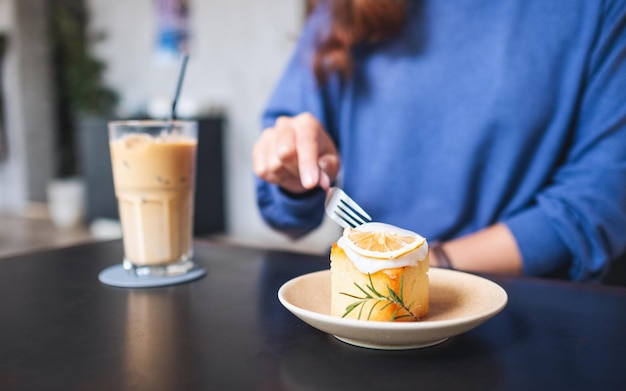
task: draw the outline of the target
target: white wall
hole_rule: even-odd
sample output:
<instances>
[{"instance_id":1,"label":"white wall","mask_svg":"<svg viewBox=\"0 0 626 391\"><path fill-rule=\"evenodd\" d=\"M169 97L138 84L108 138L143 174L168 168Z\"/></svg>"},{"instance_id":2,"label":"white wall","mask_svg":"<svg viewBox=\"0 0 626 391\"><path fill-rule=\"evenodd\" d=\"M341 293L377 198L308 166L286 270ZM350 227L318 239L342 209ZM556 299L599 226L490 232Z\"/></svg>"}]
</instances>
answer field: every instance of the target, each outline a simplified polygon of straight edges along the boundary
<instances>
[{"instance_id":1,"label":"white wall","mask_svg":"<svg viewBox=\"0 0 626 391\"><path fill-rule=\"evenodd\" d=\"M20 208L26 192L25 187L24 172L23 165L18 163L22 160L19 155L22 155L21 146L19 142L8 130L20 125L17 117L12 115L15 110L14 105L16 101L15 94L19 94L19 89L15 89L13 82L15 78L16 67L14 42L9 41L9 45L5 54L3 73L3 95L5 98L4 106L5 120L5 140L10 148L6 160L0 162L0 211ZM13 0L0 0L0 31L4 32L8 35L13 27Z\"/></svg>"},{"instance_id":2,"label":"white wall","mask_svg":"<svg viewBox=\"0 0 626 391\"><path fill-rule=\"evenodd\" d=\"M10 26L10 22L9 15L10 13L9 4L8 0L0 0L0 31L7 31Z\"/></svg>"},{"instance_id":3,"label":"white wall","mask_svg":"<svg viewBox=\"0 0 626 391\"><path fill-rule=\"evenodd\" d=\"M52 71L49 65L50 48L45 39L48 33L45 0L0 0L0 28L8 33L8 44L3 72L6 124L6 139L8 147L8 158L0 163L0 212L7 210L13 212L25 210L30 202L44 203L46 196L46 187L53 174L53 161L54 155L53 136L55 132L55 115L52 88Z\"/></svg>"},{"instance_id":4,"label":"white wall","mask_svg":"<svg viewBox=\"0 0 626 391\"><path fill-rule=\"evenodd\" d=\"M227 188L227 220L229 238L239 242L267 245L323 254L328 251L328 246L338 235L339 229L327 221L322 228L298 243L292 243L266 227L259 217L255 201L251 165L251 149L260 131L259 119L262 108L290 54L303 20L304 0L192 0L190 4L192 17L192 38L189 62L181 99L190 99L205 107L214 106L224 108L228 121L225 145ZM173 92L178 64L160 65L153 58L155 19L152 0L88 0L91 12L93 30L106 33L106 39L95 46L93 53L107 63L106 82L121 94L123 111L133 112L143 107L149 99L160 96L169 97Z\"/></svg>"}]
</instances>

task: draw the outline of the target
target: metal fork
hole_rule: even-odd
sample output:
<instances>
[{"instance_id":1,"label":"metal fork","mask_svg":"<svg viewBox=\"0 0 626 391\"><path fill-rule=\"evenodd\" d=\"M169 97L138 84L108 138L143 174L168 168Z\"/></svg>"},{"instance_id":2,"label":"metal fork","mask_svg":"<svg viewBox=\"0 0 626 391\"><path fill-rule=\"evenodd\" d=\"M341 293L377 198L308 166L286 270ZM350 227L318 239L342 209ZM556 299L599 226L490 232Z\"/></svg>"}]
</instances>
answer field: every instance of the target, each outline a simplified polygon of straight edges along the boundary
<instances>
[{"instance_id":1,"label":"metal fork","mask_svg":"<svg viewBox=\"0 0 626 391\"><path fill-rule=\"evenodd\" d=\"M332 187L327 190L325 205L326 214L334 221L344 228L353 228L371 221L373 220L365 211L341 189L337 187Z\"/></svg>"},{"instance_id":2,"label":"metal fork","mask_svg":"<svg viewBox=\"0 0 626 391\"><path fill-rule=\"evenodd\" d=\"M337 187L330 187L330 181L326 173L321 169L320 186L326 190L325 211L328 216L342 227L347 228L354 228L373 220L366 211L361 207L341 189Z\"/></svg>"}]
</instances>

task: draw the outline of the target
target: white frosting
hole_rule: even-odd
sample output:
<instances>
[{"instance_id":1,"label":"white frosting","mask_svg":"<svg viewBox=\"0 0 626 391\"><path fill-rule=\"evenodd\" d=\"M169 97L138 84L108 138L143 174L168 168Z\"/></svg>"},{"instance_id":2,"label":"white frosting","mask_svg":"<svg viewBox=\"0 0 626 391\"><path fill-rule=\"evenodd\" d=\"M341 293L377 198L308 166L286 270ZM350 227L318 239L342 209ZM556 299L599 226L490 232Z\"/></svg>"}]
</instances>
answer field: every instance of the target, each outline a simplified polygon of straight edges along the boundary
<instances>
[{"instance_id":1,"label":"white frosting","mask_svg":"<svg viewBox=\"0 0 626 391\"><path fill-rule=\"evenodd\" d=\"M393 232L401 235L410 236L416 236L418 241L423 244L419 246L415 249L395 259L381 259L366 257L359 254L352 250L349 245L349 241L345 238L345 234L338 240L337 245L344 250L347 256L362 273L374 273L383 269L411 266L417 266L419 262L425 260L428 254L428 243L422 236L411 231L401 229L391 225L382 223L368 223L355 228L359 231L376 232L384 231Z\"/></svg>"}]
</instances>

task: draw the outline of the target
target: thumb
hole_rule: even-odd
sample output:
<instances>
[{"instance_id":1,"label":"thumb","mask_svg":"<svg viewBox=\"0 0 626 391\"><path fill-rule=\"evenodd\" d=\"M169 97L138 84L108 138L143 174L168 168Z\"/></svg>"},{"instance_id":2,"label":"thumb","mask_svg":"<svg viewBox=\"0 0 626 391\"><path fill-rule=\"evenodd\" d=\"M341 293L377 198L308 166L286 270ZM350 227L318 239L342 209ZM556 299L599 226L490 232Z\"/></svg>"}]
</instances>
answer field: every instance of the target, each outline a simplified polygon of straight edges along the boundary
<instances>
[{"instance_id":1,"label":"thumb","mask_svg":"<svg viewBox=\"0 0 626 391\"><path fill-rule=\"evenodd\" d=\"M339 168L339 159L338 155L334 154L325 154L320 156L318 160L318 164L320 168L327 176L329 181L329 185L336 180L338 174Z\"/></svg>"}]
</instances>

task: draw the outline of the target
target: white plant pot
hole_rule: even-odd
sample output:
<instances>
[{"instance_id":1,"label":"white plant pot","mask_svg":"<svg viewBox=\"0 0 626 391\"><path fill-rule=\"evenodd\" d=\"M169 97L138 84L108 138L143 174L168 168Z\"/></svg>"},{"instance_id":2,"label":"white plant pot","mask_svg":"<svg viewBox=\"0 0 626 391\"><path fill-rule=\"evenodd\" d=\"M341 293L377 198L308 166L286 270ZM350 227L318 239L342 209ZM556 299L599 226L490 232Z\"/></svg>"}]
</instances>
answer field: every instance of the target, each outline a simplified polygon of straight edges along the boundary
<instances>
[{"instance_id":1,"label":"white plant pot","mask_svg":"<svg viewBox=\"0 0 626 391\"><path fill-rule=\"evenodd\" d=\"M62 229L70 229L79 227L84 223L85 207L85 182L80 178L72 178L68 179L57 179L50 182L47 188L48 205L50 217L55 226Z\"/></svg>"}]
</instances>

